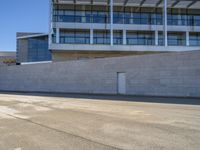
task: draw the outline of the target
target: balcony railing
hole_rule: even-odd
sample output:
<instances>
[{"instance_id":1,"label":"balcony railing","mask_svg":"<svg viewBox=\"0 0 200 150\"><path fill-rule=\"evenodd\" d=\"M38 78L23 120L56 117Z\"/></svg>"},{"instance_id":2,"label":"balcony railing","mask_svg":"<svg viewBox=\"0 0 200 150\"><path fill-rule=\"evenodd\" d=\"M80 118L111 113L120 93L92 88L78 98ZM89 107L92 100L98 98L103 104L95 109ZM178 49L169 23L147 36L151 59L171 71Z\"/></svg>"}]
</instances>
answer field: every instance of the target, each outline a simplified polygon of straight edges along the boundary
<instances>
[{"instance_id":1,"label":"balcony railing","mask_svg":"<svg viewBox=\"0 0 200 150\"><path fill-rule=\"evenodd\" d=\"M86 36L87 37L81 36L60 36L59 41L60 39L59 44L90 44L90 37ZM150 37L134 37L128 36L126 39L126 45L155 45L155 38L153 35ZM186 38L177 37L168 37L168 45L171 46L186 46ZM110 44L110 39L109 35L105 37L98 36L94 36L93 39L93 44L108 45ZM196 37L190 36L189 41L189 45L192 46L200 46L200 38L198 37ZM113 44L116 45L123 45L123 38L122 36L118 37L114 36L113 39ZM161 36L159 36L158 41L158 45L163 46L163 37ZM53 34L52 39L52 43L56 43L56 38Z\"/></svg>"},{"instance_id":2,"label":"balcony railing","mask_svg":"<svg viewBox=\"0 0 200 150\"><path fill-rule=\"evenodd\" d=\"M191 46L200 46L200 39L190 39L190 43L189 41L190 45Z\"/></svg>"},{"instance_id":3,"label":"balcony railing","mask_svg":"<svg viewBox=\"0 0 200 150\"><path fill-rule=\"evenodd\" d=\"M136 24L155 25L162 25L163 23L162 15L160 14L154 14L144 15L141 13L142 14L133 15L129 15L125 14L117 15L114 14L114 16L113 20L114 24ZM68 15L67 12L62 15L54 14L53 19L54 22L58 22L85 23L109 23L109 14L105 13L105 14L95 14L75 15ZM200 15L168 15L168 25L169 25L178 26L176 25L185 26L200 26Z\"/></svg>"},{"instance_id":4,"label":"balcony railing","mask_svg":"<svg viewBox=\"0 0 200 150\"><path fill-rule=\"evenodd\" d=\"M89 44L90 42L90 37L78 37L64 36L60 36L60 43L63 44Z\"/></svg>"},{"instance_id":5,"label":"balcony railing","mask_svg":"<svg viewBox=\"0 0 200 150\"><path fill-rule=\"evenodd\" d=\"M155 39L153 38L127 38L127 45L155 45Z\"/></svg>"}]
</instances>

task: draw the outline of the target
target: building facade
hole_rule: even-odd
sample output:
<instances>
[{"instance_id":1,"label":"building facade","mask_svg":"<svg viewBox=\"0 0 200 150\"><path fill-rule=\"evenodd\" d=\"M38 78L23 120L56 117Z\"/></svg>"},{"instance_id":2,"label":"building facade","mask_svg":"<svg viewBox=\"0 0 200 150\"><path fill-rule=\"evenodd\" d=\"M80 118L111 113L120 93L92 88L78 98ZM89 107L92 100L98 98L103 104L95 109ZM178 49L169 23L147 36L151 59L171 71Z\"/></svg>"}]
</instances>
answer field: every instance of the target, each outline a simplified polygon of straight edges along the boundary
<instances>
[{"instance_id":1,"label":"building facade","mask_svg":"<svg viewBox=\"0 0 200 150\"><path fill-rule=\"evenodd\" d=\"M52 53L53 60L57 61L58 60L81 59L131 55L138 53L166 52L171 51L181 51L200 50L200 0L50 0L49 47Z\"/></svg>"},{"instance_id":2,"label":"building facade","mask_svg":"<svg viewBox=\"0 0 200 150\"><path fill-rule=\"evenodd\" d=\"M18 64L30 62L50 61L51 61L51 52L49 51L48 44L48 34L38 33L17 33L17 62Z\"/></svg>"}]
</instances>

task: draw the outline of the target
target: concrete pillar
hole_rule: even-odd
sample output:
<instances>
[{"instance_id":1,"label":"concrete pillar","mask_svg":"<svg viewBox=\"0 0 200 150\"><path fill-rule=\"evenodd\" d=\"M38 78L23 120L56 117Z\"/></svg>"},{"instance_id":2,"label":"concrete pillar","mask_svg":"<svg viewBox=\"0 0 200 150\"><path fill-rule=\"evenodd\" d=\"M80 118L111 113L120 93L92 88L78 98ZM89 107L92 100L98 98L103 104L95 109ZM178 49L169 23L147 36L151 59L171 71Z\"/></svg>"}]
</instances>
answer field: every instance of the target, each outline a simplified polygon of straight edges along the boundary
<instances>
[{"instance_id":1,"label":"concrete pillar","mask_svg":"<svg viewBox=\"0 0 200 150\"><path fill-rule=\"evenodd\" d=\"M155 32L155 45L158 46L159 34L157 29Z\"/></svg>"},{"instance_id":2,"label":"concrete pillar","mask_svg":"<svg viewBox=\"0 0 200 150\"><path fill-rule=\"evenodd\" d=\"M167 36L168 38L167 33L167 0L162 0L164 1L163 10L163 36L164 40L163 38L164 42L164 46L168 46L168 41Z\"/></svg>"},{"instance_id":3,"label":"concrete pillar","mask_svg":"<svg viewBox=\"0 0 200 150\"><path fill-rule=\"evenodd\" d=\"M110 45L113 46L113 0L110 0Z\"/></svg>"},{"instance_id":4,"label":"concrete pillar","mask_svg":"<svg viewBox=\"0 0 200 150\"><path fill-rule=\"evenodd\" d=\"M126 34L126 30L124 28L123 33L123 45L126 45L127 44L126 40L127 42L126 38L127 38Z\"/></svg>"},{"instance_id":5,"label":"concrete pillar","mask_svg":"<svg viewBox=\"0 0 200 150\"><path fill-rule=\"evenodd\" d=\"M52 8L53 3L52 0L49 0L49 37L48 35L49 41L48 39L49 45L52 44L52 34L53 30L52 27L52 23L53 19L52 21L53 15L53 11L52 13L53 9L52 10L53 6Z\"/></svg>"},{"instance_id":6,"label":"concrete pillar","mask_svg":"<svg viewBox=\"0 0 200 150\"><path fill-rule=\"evenodd\" d=\"M90 44L93 44L93 36L94 30L92 29L90 29Z\"/></svg>"},{"instance_id":7,"label":"concrete pillar","mask_svg":"<svg viewBox=\"0 0 200 150\"><path fill-rule=\"evenodd\" d=\"M60 43L60 29L58 28L56 28L56 43Z\"/></svg>"},{"instance_id":8,"label":"concrete pillar","mask_svg":"<svg viewBox=\"0 0 200 150\"><path fill-rule=\"evenodd\" d=\"M186 31L186 46L190 46L189 35L189 31Z\"/></svg>"}]
</instances>

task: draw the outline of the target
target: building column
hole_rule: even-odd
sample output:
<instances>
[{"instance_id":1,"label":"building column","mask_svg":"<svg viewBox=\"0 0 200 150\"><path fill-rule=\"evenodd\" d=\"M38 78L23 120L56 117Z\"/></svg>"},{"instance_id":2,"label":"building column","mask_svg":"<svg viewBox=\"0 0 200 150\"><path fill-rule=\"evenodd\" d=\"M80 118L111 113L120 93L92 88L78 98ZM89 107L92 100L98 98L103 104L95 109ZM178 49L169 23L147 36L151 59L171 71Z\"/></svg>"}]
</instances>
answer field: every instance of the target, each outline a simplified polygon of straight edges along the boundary
<instances>
[{"instance_id":1,"label":"building column","mask_svg":"<svg viewBox=\"0 0 200 150\"><path fill-rule=\"evenodd\" d=\"M162 0L164 1L163 10L163 36L164 40L163 38L164 42L164 46L168 46L168 42L167 27L167 0Z\"/></svg>"},{"instance_id":2,"label":"building column","mask_svg":"<svg viewBox=\"0 0 200 150\"><path fill-rule=\"evenodd\" d=\"M128 43L126 41L128 40L125 38L127 38L126 34L126 30L124 28L123 33L123 45L126 45Z\"/></svg>"},{"instance_id":3,"label":"building column","mask_svg":"<svg viewBox=\"0 0 200 150\"><path fill-rule=\"evenodd\" d=\"M110 45L113 46L113 0L110 0Z\"/></svg>"},{"instance_id":4,"label":"building column","mask_svg":"<svg viewBox=\"0 0 200 150\"><path fill-rule=\"evenodd\" d=\"M56 28L56 43L60 43L60 29L58 28Z\"/></svg>"},{"instance_id":5,"label":"building column","mask_svg":"<svg viewBox=\"0 0 200 150\"><path fill-rule=\"evenodd\" d=\"M158 42L159 38L159 34L157 29L155 32L155 44L157 47L159 43Z\"/></svg>"},{"instance_id":6,"label":"building column","mask_svg":"<svg viewBox=\"0 0 200 150\"><path fill-rule=\"evenodd\" d=\"M52 0L49 0L49 34L48 39L49 37L48 41L49 39L48 43L49 41L49 45L52 44L52 29L53 31L52 27L52 23L53 19L52 20L53 16L53 8L52 10L53 6L52 7L53 3Z\"/></svg>"},{"instance_id":7,"label":"building column","mask_svg":"<svg viewBox=\"0 0 200 150\"><path fill-rule=\"evenodd\" d=\"M188 39L190 39L189 35L189 31L186 31L186 46L190 46L190 40Z\"/></svg>"},{"instance_id":8,"label":"building column","mask_svg":"<svg viewBox=\"0 0 200 150\"><path fill-rule=\"evenodd\" d=\"M92 29L90 29L90 44L93 44L93 36L94 30Z\"/></svg>"}]
</instances>

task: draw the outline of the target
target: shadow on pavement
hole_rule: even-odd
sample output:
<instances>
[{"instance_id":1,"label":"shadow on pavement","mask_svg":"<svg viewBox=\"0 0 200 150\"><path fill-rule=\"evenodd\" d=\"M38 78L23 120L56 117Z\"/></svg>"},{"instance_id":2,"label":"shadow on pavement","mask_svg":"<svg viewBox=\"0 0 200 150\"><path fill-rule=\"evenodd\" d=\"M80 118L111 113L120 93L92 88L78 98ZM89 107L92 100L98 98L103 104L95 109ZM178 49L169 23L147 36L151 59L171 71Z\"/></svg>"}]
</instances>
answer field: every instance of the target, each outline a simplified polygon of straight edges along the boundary
<instances>
[{"instance_id":1,"label":"shadow on pavement","mask_svg":"<svg viewBox=\"0 0 200 150\"><path fill-rule=\"evenodd\" d=\"M86 99L97 100L107 100L120 101L139 102L158 103L175 104L194 105L200 105L200 98L181 97L165 97L147 96L143 96L125 95L115 95L97 94L80 94L72 93L74 94L62 93L51 93L25 92L0 92L0 94L20 95L23 96L38 96L51 97L55 97L74 98Z\"/></svg>"}]
</instances>

